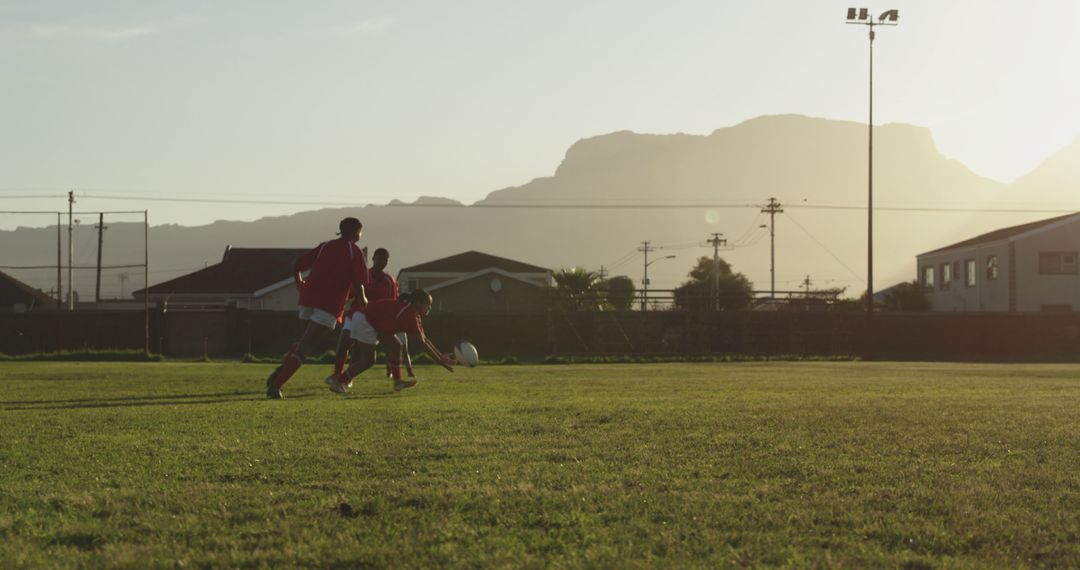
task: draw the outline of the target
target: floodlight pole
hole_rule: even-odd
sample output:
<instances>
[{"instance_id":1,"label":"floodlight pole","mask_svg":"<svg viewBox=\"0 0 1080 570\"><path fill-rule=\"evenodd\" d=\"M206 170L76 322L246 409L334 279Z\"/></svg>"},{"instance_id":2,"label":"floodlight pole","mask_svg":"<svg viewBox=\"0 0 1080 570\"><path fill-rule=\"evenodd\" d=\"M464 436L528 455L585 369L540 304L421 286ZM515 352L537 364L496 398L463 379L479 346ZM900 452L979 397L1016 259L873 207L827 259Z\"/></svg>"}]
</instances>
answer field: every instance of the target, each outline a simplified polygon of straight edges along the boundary
<instances>
[{"instance_id":1,"label":"floodlight pole","mask_svg":"<svg viewBox=\"0 0 1080 570\"><path fill-rule=\"evenodd\" d=\"M868 200L867 215L868 225L867 278L867 299L866 310L868 319L873 315L873 147L873 44L875 37L874 26L889 25L895 26L898 19L898 10L890 10L881 14L876 22L868 15L869 9L861 9L849 8L847 15L847 24L865 25L869 27L869 85L868 98L869 102L868 137Z\"/></svg>"}]
</instances>

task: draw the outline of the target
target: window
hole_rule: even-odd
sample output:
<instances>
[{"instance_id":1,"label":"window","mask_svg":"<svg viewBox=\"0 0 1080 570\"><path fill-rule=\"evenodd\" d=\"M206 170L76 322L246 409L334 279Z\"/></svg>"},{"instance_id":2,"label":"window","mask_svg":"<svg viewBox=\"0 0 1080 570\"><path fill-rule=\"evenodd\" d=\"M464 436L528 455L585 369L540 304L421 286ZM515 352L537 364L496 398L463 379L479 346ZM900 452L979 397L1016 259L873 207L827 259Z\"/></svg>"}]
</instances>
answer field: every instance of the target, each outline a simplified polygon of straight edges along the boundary
<instances>
[{"instance_id":1,"label":"window","mask_svg":"<svg viewBox=\"0 0 1080 570\"><path fill-rule=\"evenodd\" d=\"M949 263L942 263L941 266L941 282L940 286L941 290L947 290L950 288L952 277L952 265Z\"/></svg>"},{"instance_id":2,"label":"window","mask_svg":"<svg viewBox=\"0 0 1080 570\"><path fill-rule=\"evenodd\" d=\"M935 285L935 271L933 266L927 266L923 268L922 283L922 287L929 289L934 289Z\"/></svg>"},{"instance_id":3,"label":"window","mask_svg":"<svg viewBox=\"0 0 1080 570\"><path fill-rule=\"evenodd\" d=\"M1076 252L1039 252L1039 270L1040 274L1077 274L1077 256Z\"/></svg>"},{"instance_id":4,"label":"window","mask_svg":"<svg viewBox=\"0 0 1080 570\"><path fill-rule=\"evenodd\" d=\"M991 255L986 258L986 279L991 280L996 280L998 277L998 260L996 255Z\"/></svg>"},{"instance_id":5,"label":"window","mask_svg":"<svg viewBox=\"0 0 1080 570\"><path fill-rule=\"evenodd\" d=\"M976 263L975 259L965 260L965 287L976 287Z\"/></svg>"}]
</instances>

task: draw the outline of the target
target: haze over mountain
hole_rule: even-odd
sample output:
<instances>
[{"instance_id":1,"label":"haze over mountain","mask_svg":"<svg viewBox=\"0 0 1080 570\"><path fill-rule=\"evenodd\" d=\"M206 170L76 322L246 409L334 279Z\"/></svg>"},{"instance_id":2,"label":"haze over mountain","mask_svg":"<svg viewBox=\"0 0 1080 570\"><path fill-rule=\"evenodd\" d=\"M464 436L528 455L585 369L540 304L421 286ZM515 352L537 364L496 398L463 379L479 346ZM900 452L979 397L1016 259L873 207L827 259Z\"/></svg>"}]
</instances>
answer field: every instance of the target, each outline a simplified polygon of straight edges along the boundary
<instances>
[{"instance_id":1,"label":"haze over mountain","mask_svg":"<svg viewBox=\"0 0 1080 570\"><path fill-rule=\"evenodd\" d=\"M776 216L777 290L797 289L808 274L816 287L846 286L856 296L866 284L866 125L852 122L787 115L759 117L706 135L644 135L624 131L584 139L571 146L553 175L492 192L472 208L445 198L423 197L414 204L325 209L249 222L220 222L200 227L154 226L151 230L151 284L218 261L226 247L307 247L332 237L341 216L356 215L366 224L361 245L391 249L391 270L467 250L478 250L553 268L579 266L642 278L642 258L633 253L643 240L666 247L652 256L677 255L677 259L660 261L649 268L653 288L670 288L682 281L696 257L712 253L703 243L712 232L724 233L730 245L720 254L762 290L769 289L769 244L760 205L775 196L786 210ZM879 289L915 277L914 255L984 231L1052 214L941 212L934 208L975 208L1012 203L1064 206L1080 179L1080 141L1047 160L1041 167L1009 186L983 177L938 152L929 129L901 124L875 126L875 287ZM56 263L56 227L0 232L3 265L46 265ZM105 264L121 264L142 261L142 225L107 222ZM85 222L76 231L76 265L93 266L96 253L96 232ZM56 269L8 271L42 290L55 287ZM86 298L93 295L94 271L81 271L75 288ZM118 271L109 271L103 281L103 290L109 297L118 293ZM127 293L142 286L141 269L128 269Z\"/></svg>"}]
</instances>

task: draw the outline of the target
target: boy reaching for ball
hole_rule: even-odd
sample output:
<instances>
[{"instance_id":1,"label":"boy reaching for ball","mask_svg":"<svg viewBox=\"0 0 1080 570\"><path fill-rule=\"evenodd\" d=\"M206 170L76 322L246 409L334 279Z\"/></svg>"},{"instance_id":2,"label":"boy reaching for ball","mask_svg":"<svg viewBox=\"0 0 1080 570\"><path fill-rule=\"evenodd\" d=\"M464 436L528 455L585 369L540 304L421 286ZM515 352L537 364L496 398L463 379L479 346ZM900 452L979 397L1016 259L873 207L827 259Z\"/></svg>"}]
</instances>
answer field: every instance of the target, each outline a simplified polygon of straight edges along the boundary
<instances>
[{"instance_id":1,"label":"boy reaching for ball","mask_svg":"<svg viewBox=\"0 0 1080 570\"><path fill-rule=\"evenodd\" d=\"M368 284L365 288L367 302L369 303L385 299L397 300L399 296L399 289L397 283L392 276L385 271L389 260L389 253L387 249L380 247L373 252ZM351 336L351 328L354 315L362 310L364 306L359 300L353 299L351 305L346 312L346 318L335 349L336 356L334 369L327 382L344 372L349 360L349 353L350 347L353 343ZM410 379L415 377L410 356L408 350L408 335L404 332L396 334L398 339L402 344L404 360L407 375ZM390 362L386 363L386 377L391 377Z\"/></svg>"},{"instance_id":2,"label":"boy reaching for ball","mask_svg":"<svg viewBox=\"0 0 1080 570\"><path fill-rule=\"evenodd\" d=\"M422 324L422 317L431 312L432 298L425 290L418 289L395 300L385 299L368 303L361 311L354 313L351 324L352 351L353 359L348 368L339 374L325 379L332 392L345 393L353 378L373 366L375 362L377 346L381 346L391 370L395 392L415 386L416 378L403 380L401 376L402 344L397 336L400 332L416 334L428 355L435 361L451 372L456 361L452 356L441 353L427 337Z\"/></svg>"}]
</instances>

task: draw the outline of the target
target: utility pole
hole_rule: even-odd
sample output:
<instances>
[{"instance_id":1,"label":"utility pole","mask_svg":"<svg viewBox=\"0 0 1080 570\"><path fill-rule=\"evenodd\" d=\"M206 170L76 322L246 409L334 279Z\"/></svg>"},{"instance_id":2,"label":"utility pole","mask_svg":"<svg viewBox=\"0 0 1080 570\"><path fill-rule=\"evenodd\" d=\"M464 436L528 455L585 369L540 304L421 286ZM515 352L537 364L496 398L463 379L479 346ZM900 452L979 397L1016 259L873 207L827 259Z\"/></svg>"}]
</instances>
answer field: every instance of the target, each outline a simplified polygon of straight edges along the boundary
<instances>
[{"instance_id":1,"label":"utility pole","mask_svg":"<svg viewBox=\"0 0 1080 570\"><path fill-rule=\"evenodd\" d=\"M706 241L714 247L714 262L713 275L712 298L710 305L711 310L719 310L720 306L720 290L719 286L720 270L718 251L720 246L727 244L727 240L720 237L723 233L712 233L712 238Z\"/></svg>"},{"instance_id":2,"label":"utility pole","mask_svg":"<svg viewBox=\"0 0 1080 570\"><path fill-rule=\"evenodd\" d=\"M601 282L602 281L606 278L607 274L606 268L602 265L601 264L598 274L598 278Z\"/></svg>"},{"instance_id":3,"label":"utility pole","mask_svg":"<svg viewBox=\"0 0 1080 570\"><path fill-rule=\"evenodd\" d=\"M655 249L651 247L649 241L644 241L638 251L644 252L644 275L642 281L643 288L642 288L641 311L646 311L647 307L647 294L649 282L648 273L648 268L649 264L648 259L648 254Z\"/></svg>"},{"instance_id":4,"label":"utility pole","mask_svg":"<svg viewBox=\"0 0 1080 570\"><path fill-rule=\"evenodd\" d=\"M99 223L96 227L98 231L98 238L97 265L96 276L95 299L95 303L100 303L101 299L100 295L101 285L102 259L103 237L103 231L108 228L104 224L103 213L99 213Z\"/></svg>"},{"instance_id":5,"label":"utility pole","mask_svg":"<svg viewBox=\"0 0 1080 570\"><path fill-rule=\"evenodd\" d=\"M56 307L57 311L62 310L63 306L62 281L62 232L61 227L62 221L61 216L61 212L57 212L57 252L56 275Z\"/></svg>"},{"instance_id":6,"label":"utility pole","mask_svg":"<svg viewBox=\"0 0 1080 570\"><path fill-rule=\"evenodd\" d=\"M125 293L125 286L126 282L129 278L128 274L124 273L119 273L120 289L120 297L124 299Z\"/></svg>"},{"instance_id":7,"label":"utility pole","mask_svg":"<svg viewBox=\"0 0 1080 570\"><path fill-rule=\"evenodd\" d=\"M770 236L770 299L775 299L775 214L784 212L781 203L773 197L769 197L769 203L760 212L770 214L769 232Z\"/></svg>"},{"instance_id":8,"label":"utility pole","mask_svg":"<svg viewBox=\"0 0 1080 570\"><path fill-rule=\"evenodd\" d=\"M75 202L73 191L69 191L68 196L69 207L68 232L68 301L68 307L69 311L74 311L73 268L74 245L73 242L73 205Z\"/></svg>"},{"instance_id":9,"label":"utility pole","mask_svg":"<svg viewBox=\"0 0 1080 570\"><path fill-rule=\"evenodd\" d=\"M804 310L809 312L810 308L810 292L811 280L809 275L806 275L804 280L803 285L805 289L805 295Z\"/></svg>"}]
</instances>

